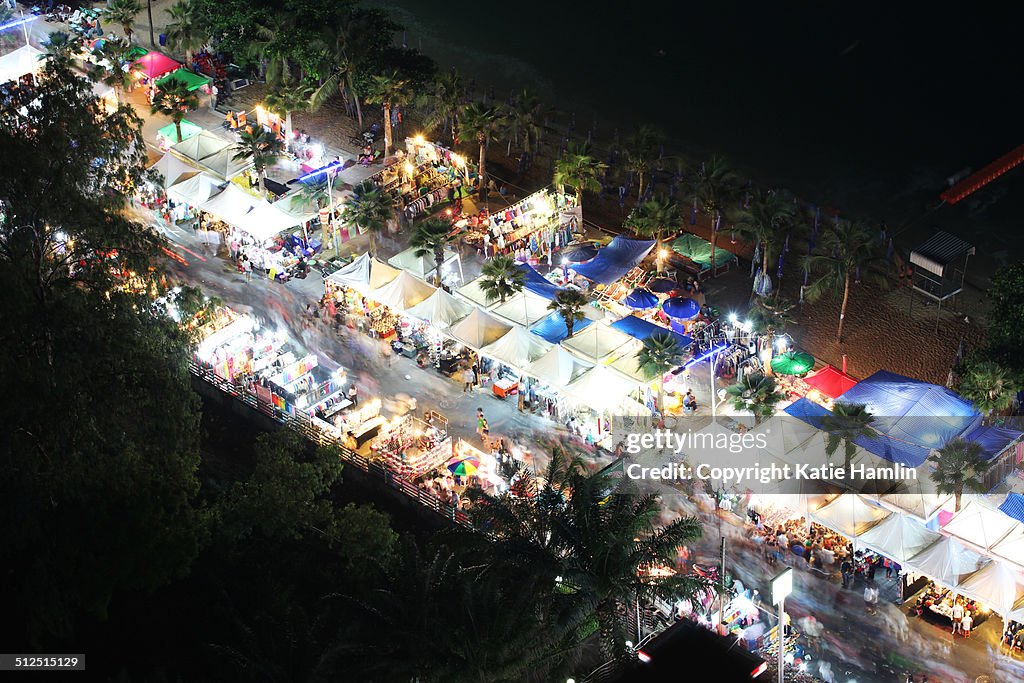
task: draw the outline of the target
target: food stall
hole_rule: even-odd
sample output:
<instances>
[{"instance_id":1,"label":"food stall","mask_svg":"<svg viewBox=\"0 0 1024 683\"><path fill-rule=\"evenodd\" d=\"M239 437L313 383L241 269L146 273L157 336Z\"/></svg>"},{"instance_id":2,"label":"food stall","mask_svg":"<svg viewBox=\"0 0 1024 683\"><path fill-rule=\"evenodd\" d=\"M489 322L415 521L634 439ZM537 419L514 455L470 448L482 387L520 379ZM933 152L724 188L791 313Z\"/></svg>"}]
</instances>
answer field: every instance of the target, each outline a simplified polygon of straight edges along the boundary
<instances>
[{"instance_id":1,"label":"food stall","mask_svg":"<svg viewBox=\"0 0 1024 683\"><path fill-rule=\"evenodd\" d=\"M395 418L383 425L381 430L371 447L373 455L383 460L387 467L398 476L411 480L443 465L454 454L451 439L444 430L411 415L407 414Z\"/></svg>"}]
</instances>

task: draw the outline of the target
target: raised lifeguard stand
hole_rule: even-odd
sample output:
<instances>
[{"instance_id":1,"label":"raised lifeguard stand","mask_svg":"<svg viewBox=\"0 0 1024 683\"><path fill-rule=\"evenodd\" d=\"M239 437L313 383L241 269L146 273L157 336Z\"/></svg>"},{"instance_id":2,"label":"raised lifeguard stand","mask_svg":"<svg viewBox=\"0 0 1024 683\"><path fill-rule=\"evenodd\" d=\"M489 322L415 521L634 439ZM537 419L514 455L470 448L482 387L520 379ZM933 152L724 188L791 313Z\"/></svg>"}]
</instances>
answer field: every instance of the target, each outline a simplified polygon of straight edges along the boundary
<instances>
[{"instance_id":1,"label":"raised lifeguard stand","mask_svg":"<svg viewBox=\"0 0 1024 683\"><path fill-rule=\"evenodd\" d=\"M911 251L910 262L914 267L912 284L913 290L936 302L940 311L943 303L961 293L965 280L967 263L970 256L975 255L975 247L962 239L944 231L937 231L925 242ZM910 308L912 313L913 295L911 295ZM935 325L938 326L938 312Z\"/></svg>"}]
</instances>

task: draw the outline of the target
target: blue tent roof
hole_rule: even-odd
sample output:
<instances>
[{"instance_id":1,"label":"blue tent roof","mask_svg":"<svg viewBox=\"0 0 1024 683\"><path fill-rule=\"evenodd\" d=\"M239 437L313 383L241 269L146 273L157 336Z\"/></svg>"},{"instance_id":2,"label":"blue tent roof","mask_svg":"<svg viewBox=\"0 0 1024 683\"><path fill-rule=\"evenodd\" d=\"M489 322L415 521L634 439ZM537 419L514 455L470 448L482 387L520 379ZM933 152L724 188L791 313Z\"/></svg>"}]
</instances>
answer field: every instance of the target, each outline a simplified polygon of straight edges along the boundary
<instances>
[{"instance_id":1,"label":"blue tent roof","mask_svg":"<svg viewBox=\"0 0 1024 683\"><path fill-rule=\"evenodd\" d=\"M557 294L561 289L542 276L538 271L528 264L521 263L516 266L526 274L524 285L526 290L550 300L555 298Z\"/></svg>"},{"instance_id":2,"label":"blue tent roof","mask_svg":"<svg viewBox=\"0 0 1024 683\"><path fill-rule=\"evenodd\" d=\"M1022 436L1022 432L1001 427L981 425L971 431L963 437L968 441L978 443L983 448L983 460L990 460L1004 451L1009 445Z\"/></svg>"},{"instance_id":3,"label":"blue tent roof","mask_svg":"<svg viewBox=\"0 0 1024 683\"><path fill-rule=\"evenodd\" d=\"M531 332L536 334L550 343L557 344L568 336L564 318L557 312L553 312L539 321L531 328ZM587 318L575 322L574 328L574 334L590 325L593 321Z\"/></svg>"},{"instance_id":4,"label":"blue tent roof","mask_svg":"<svg viewBox=\"0 0 1024 683\"><path fill-rule=\"evenodd\" d=\"M657 333L667 333L673 336L685 349L692 341L690 337L675 332L636 316L631 315L623 318L611 324L610 326L633 337L642 341L652 336Z\"/></svg>"},{"instance_id":5,"label":"blue tent roof","mask_svg":"<svg viewBox=\"0 0 1024 683\"><path fill-rule=\"evenodd\" d=\"M821 428L822 418L832 414L826 408L806 398L800 398L785 408L784 412L805 422L819 428Z\"/></svg>"},{"instance_id":6,"label":"blue tent roof","mask_svg":"<svg viewBox=\"0 0 1024 683\"><path fill-rule=\"evenodd\" d=\"M628 307L635 310L641 310L653 308L657 306L659 301L657 296L644 288L636 287L623 299L623 303Z\"/></svg>"},{"instance_id":7,"label":"blue tent roof","mask_svg":"<svg viewBox=\"0 0 1024 683\"><path fill-rule=\"evenodd\" d=\"M635 240L616 235L609 245L600 250L597 256L592 260L574 267L575 272L592 281L602 284L609 284L617 280L627 273L642 260L654 246L656 242L652 240Z\"/></svg>"},{"instance_id":8,"label":"blue tent roof","mask_svg":"<svg viewBox=\"0 0 1024 683\"><path fill-rule=\"evenodd\" d=\"M662 309L666 315L673 319L688 320L695 318L700 314L701 307L699 303L692 299L683 297L673 297L662 303Z\"/></svg>"},{"instance_id":9,"label":"blue tent roof","mask_svg":"<svg viewBox=\"0 0 1024 683\"><path fill-rule=\"evenodd\" d=\"M1010 517L1024 523L1024 495L1018 493L1010 492L1005 500L999 507L1002 512Z\"/></svg>"}]
</instances>

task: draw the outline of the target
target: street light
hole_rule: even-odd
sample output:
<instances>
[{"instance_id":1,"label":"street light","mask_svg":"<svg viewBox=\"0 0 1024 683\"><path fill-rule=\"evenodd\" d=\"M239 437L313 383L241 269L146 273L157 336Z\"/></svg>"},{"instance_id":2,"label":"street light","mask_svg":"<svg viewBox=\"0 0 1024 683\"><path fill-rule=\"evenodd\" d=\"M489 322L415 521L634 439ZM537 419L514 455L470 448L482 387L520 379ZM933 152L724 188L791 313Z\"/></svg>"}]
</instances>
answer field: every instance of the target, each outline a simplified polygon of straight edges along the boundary
<instances>
[{"instance_id":1,"label":"street light","mask_svg":"<svg viewBox=\"0 0 1024 683\"><path fill-rule=\"evenodd\" d=\"M793 592L793 572L791 567L785 569L773 578L771 582L771 595L772 601L778 608L777 640L778 644L777 662L778 670L778 683L784 683L784 662L785 616L784 603L786 598Z\"/></svg>"}]
</instances>

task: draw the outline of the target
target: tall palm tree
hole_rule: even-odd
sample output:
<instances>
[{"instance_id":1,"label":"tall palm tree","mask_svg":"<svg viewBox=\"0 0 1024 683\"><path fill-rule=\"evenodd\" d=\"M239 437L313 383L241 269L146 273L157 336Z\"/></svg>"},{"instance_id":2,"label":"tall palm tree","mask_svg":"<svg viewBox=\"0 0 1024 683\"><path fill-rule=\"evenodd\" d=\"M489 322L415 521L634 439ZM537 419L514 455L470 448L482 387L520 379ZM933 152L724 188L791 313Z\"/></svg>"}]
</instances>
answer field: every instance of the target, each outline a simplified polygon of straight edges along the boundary
<instances>
[{"instance_id":1,"label":"tall palm tree","mask_svg":"<svg viewBox=\"0 0 1024 683\"><path fill-rule=\"evenodd\" d=\"M838 451L840 444L844 445L844 469L848 474L856 449L855 440L861 438L872 438L877 435L872 428L874 417L863 404L857 404L838 401L834 404L831 414L823 417L820 427L826 434L826 454L830 459Z\"/></svg>"},{"instance_id":2,"label":"tall palm tree","mask_svg":"<svg viewBox=\"0 0 1024 683\"><path fill-rule=\"evenodd\" d=\"M997 362L981 360L969 363L958 389L959 393L970 401L988 417L995 413L1002 412L1011 406L1017 393L1018 383L1014 381L1009 371Z\"/></svg>"},{"instance_id":3,"label":"tall palm tree","mask_svg":"<svg viewBox=\"0 0 1024 683\"><path fill-rule=\"evenodd\" d=\"M376 252L376 237L385 227L392 216L394 209L393 201L389 195L385 194L373 182L365 181L353 188L353 195L347 202L343 219L347 225L365 230L370 234L371 252Z\"/></svg>"},{"instance_id":4,"label":"tall palm tree","mask_svg":"<svg viewBox=\"0 0 1024 683\"><path fill-rule=\"evenodd\" d=\"M438 218L434 217L425 220L418 225L410 239L410 247L415 249L414 253L418 258L429 254L433 255L435 262L435 271L434 278L436 286L440 286L442 270L445 258L444 250L455 238L451 223Z\"/></svg>"},{"instance_id":5,"label":"tall palm tree","mask_svg":"<svg viewBox=\"0 0 1024 683\"><path fill-rule=\"evenodd\" d=\"M589 154L589 149L571 142L568 149L555 163L552 181L563 194L566 186L570 186L575 190L576 198L576 205L582 207L582 201L584 190L597 193L602 190L601 177L607 169L607 165Z\"/></svg>"},{"instance_id":6,"label":"tall palm tree","mask_svg":"<svg viewBox=\"0 0 1024 683\"><path fill-rule=\"evenodd\" d=\"M566 327L568 337L572 337L576 321L581 321L585 318L584 309L589 303L589 299L581 291L571 288L567 288L558 292L555 298L548 305L547 309L556 312L563 317Z\"/></svg>"},{"instance_id":7,"label":"tall palm tree","mask_svg":"<svg viewBox=\"0 0 1024 683\"><path fill-rule=\"evenodd\" d=\"M713 274L715 266L715 255L717 236L723 214L735 202L738 185L736 176L723 158L715 156L701 165L695 175L693 188L694 200L711 216L711 245L710 264Z\"/></svg>"},{"instance_id":8,"label":"tall palm tree","mask_svg":"<svg viewBox=\"0 0 1024 683\"><path fill-rule=\"evenodd\" d=\"M42 44L44 50L38 59L56 63L68 67L72 66L75 57L80 53L82 46L81 38L63 31L53 31Z\"/></svg>"},{"instance_id":9,"label":"tall palm tree","mask_svg":"<svg viewBox=\"0 0 1024 683\"><path fill-rule=\"evenodd\" d=\"M769 267L786 237L793 227L797 216L796 206L791 202L783 199L778 193L758 190L747 207L739 211L736 216L735 231L747 241L761 246L762 254L761 272L770 282Z\"/></svg>"},{"instance_id":10,"label":"tall palm tree","mask_svg":"<svg viewBox=\"0 0 1024 683\"><path fill-rule=\"evenodd\" d=\"M412 98L409 81L399 77L397 70L388 75L373 75L366 93L366 98L369 103L382 105L384 122L385 144L384 156L389 156L394 145L391 120L392 108L406 105Z\"/></svg>"},{"instance_id":11,"label":"tall palm tree","mask_svg":"<svg viewBox=\"0 0 1024 683\"><path fill-rule=\"evenodd\" d=\"M842 296L842 300L836 340L842 343L845 318L852 284L865 280L884 286L887 282L884 275L875 271L875 267L883 267L887 263L880 249L880 243L874 231L859 223L846 222L825 233L820 241L818 254L805 258L805 269L820 276L806 289L807 300L814 302L829 292L834 297Z\"/></svg>"},{"instance_id":12,"label":"tall palm tree","mask_svg":"<svg viewBox=\"0 0 1024 683\"><path fill-rule=\"evenodd\" d=\"M129 43L133 42L134 30L134 26L137 14L141 11L141 4L139 0L110 0L109 4L102 12L103 16L105 20L121 26Z\"/></svg>"},{"instance_id":13,"label":"tall palm tree","mask_svg":"<svg viewBox=\"0 0 1024 683\"><path fill-rule=\"evenodd\" d=\"M776 406L783 398L783 394L778 391L775 378L761 373L747 373L742 380L726 389L727 394L732 398L732 404L735 410L753 414L757 422L774 415Z\"/></svg>"},{"instance_id":14,"label":"tall palm tree","mask_svg":"<svg viewBox=\"0 0 1024 683\"><path fill-rule=\"evenodd\" d=\"M443 72L436 77L430 89L426 91L417 98L418 105L425 110L424 126L429 132L443 127L449 130L453 147L459 146L459 121L466 104L466 87L459 73L454 70Z\"/></svg>"},{"instance_id":15,"label":"tall palm tree","mask_svg":"<svg viewBox=\"0 0 1024 683\"><path fill-rule=\"evenodd\" d=\"M128 59L128 54L131 48L125 39L119 38L104 39L102 46L94 52L100 57L100 61L92 63L89 70L89 77L95 81L99 81L112 88L119 100L121 94L130 90L135 81L135 73L139 67Z\"/></svg>"},{"instance_id":16,"label":"tall palm tree","mask_svg":"<svg viewBox=\"0 0 1024 683\"><path fill-rule=\"evenodd\" d=\"M652 126L642 125L631 135L627 138L625 150L626 154L627 168L637 174L638 180L638 200L643 198L646 187L645 182L658 158L660 146L664 140L663 134Z\"/></svg>"},{"instance_id":17,"label":"tall palm tree","mask_svg":"<svg viewBox=\"0 0 1024 683\"><path fill-rule=\"evenodd\" d=\"M549 602L573 624L581 625L593 619L597 620L601 653L605 659L623 661L633 654L626 644L629 635L626 623L627 606L637 599L648 600L657 597L669 600L692 597L710 588L704 580L678 574L661 577L650 576L646 569L674 564L677 547L695 542L703 533L699 519L685 516L667 525L658 525L662 509L658 496L617 489L615 481L606 473L587 474L580 461L569 462L557 448L542 478L533 470L520 468L516 490L527 491L527 496L508 492L495 496L483 494L471 513L488 526L491 540L484 554L490 565L511 564L545 579L552 588Z\"/></svg>"},{"instance_id":18,"label":"tall palm tree","mask_svg":"<svg viewBox=\"0 0 1024 683\"><path fill-rule=\"evenodd\" d=\"M927 459L935 466L930 476L931 480L936 484L937 491L942 494L953 494L955 498L955 511L960 511L962 495L966 489L982 493L984 486L980 478L990 468L990 463L984 461L981 457L983 450L979 443L967 441L961 438L954 438Z\"/></svg>"},{"instance_id":19,"label":"tall palm tree","mask_svg":"<svg viewBox=\"0 0 1024 683\"><path fill-rule=\"evenodd\" d=\"M486 156L491 141L502 129L504 120L498 109L478 103L473 103L466 106L463 112L463 127L467 134L475 139L479 147L478 179L479 185L479 195L482 200L486 200L486 185L487 181L486 164Z\"/></svg>"},{"instance_id":20,"label":"tall palm tree","mask_svg":"<svg viewBox=\"0 0 1024 683\"><path fill-rule=\"evenodd\" d=\"M198 108L199 102L197 94L189 89L189 84L183 80L176 77L168 77L157 86L150 113L170 116L175 126L178 143L182 140L181 123L188 111Z\"/></svg>"},{"instance_id":21,"label":"tall palm tree","mask_svg":"<svg viewBox=\"0 0 1024 683\"><path fill-rule=\"evenodd\" d=\"M504 304L508 296L509 297L523 290L525 283L525 272L517 266L515 259L511 256L499 254L488 260L484 263L481 273L480 287L489 303L497 299Z\"/></svg>"},{"instance_id":22,"label":"tall palm tree","mask_svg":"<svg viewBox=\"0 0 1024 683\"><path fill-rule=\"evenodd\" d=\"M668 332L658 332L643 340L643 346L638 353L637 359L640 370L646 375L648 380L658 377L658 402L659 410L664 410L664 375L668 372L681 364L686 350L679 342L676 336Z\"/></svg>"},{"instance_id":23,"label":"tall palm tree","mask_svg":"<svg viewBox=\"0 0 1024 683\"><path fill-rule=\"evenodd\" d=\"M292 122L292 112L301 112L310 108L313 89L302 85L287 86L282 84L274 87L264 98L264 104L268 110L279 116L283 116L285 120L285 147L289 146L292 140L293 127Z\"/></svg>"},{"instance_id":24,"label":"tall palm tree","mask_svg":"<svg viewBox=\"0 0 1024 683\"><path fill-rule=\"evenodd\" d=\"M324 75L314 92L311 100L314 110L318 109L336 94L342 98L350 112L354 111L359 128L364 127L359 93L356 88L356 80L359 72L357 61L359 49L357 33L360 29L355 22L339 22L329 23L322 31L317 44L320 51L320 64L317 70Z\"/></svg>"},{"instance_id":25,"label":"tall palm tree","mask_svg":"<svg viewBox=\"0 0 1024 683\"><path fill-rule=\"evenodd\" d=\"M233 160L246 160L250 162L257 174L261 194L265 195L266 169L276 163L283 151L283 146L279 138L265 130L262 126L258 126L251 133L247 131L241 131L239 135L239 142L234 145L234 151Z\"/></svg>"},{"instance_id":26,"label":"tall palm tree","mask_svg":"<svg viewBox=\"0 0 1024 683\"><path fill-rule=\"evenodd\" d=\"M298 79L299 74L293 74L293 63L290 58L294 49L294 36L297 30L295 14L286 12L274 13L263 22L255 22L252 27L253 36L245 50L246 56L255 62L262 61L266 64L265 79L268 85L273 86L291 82Z\"/></svg>"},{"instance_id":27,"label":"tall palm tree","mask_svg":"<svg viewBox=\"0 0 1024 683\"><path fill-rule=\"evenodd\" d=\"M506 133L508 137L508 154L511 155L511 147L513 140L517 146L522 136L524 149L536 153L539 149L540 141L545 119L548 114L548 109L541 99L524 89L516 97L513 103L504 107L504 114L506 121Z\"/></svg>"},{"instance_id":28,"label":"tall palm tree","mask_svg":"<svg viewBox=\"0 0 1024 683\"><path fill-rule=\"evenodd\" d=\"M202 28L201 22L197 17L197 10L195 0L180 0L167 10L171 21L165 28L168 45L173 49L184 53L186 63L191 65L193 54L206 43L208 37Z\"/></svg>"},{"instance_id":29,"label":"tall palm tree","mask_svg":"<svg viewBox=\"0 0 1024 683\"><path fill-rule=\"evenodd\" d=\"M681 222L680 210L677 203L665 197L655 197L637 205L624 223L625 227L632 229L638 236L656 239L656 257L657 271L660 273L664 271L666 256L663 252L663 239L667 233L672 232Z\"/></svg>"}]
</instances>

